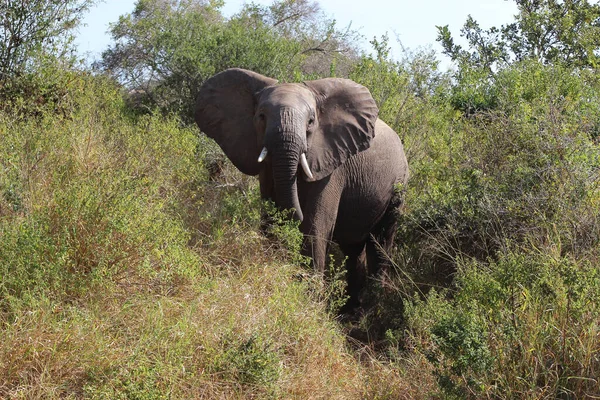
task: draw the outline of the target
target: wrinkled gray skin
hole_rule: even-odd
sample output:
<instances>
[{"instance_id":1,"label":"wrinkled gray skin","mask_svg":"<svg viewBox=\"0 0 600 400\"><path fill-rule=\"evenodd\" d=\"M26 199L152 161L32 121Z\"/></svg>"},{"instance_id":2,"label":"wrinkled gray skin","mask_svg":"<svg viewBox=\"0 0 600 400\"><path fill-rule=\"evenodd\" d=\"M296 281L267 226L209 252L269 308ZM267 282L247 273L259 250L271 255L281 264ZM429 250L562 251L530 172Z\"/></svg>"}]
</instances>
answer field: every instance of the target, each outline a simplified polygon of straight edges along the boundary
<instances>
[{"instance_id":1,"label":"wrinkled gray skin","mask_svg":"<svg viewBox=\"0 0 600 400\"><path fill-rule=\"evenodd\" d=\"M213 76L202 86L197 101L195 118L199 128L218 143L228 157L242 173L259 176L261 197L273 200L280 209L294 209L294 218L301 220L300 229L304 235L303 253L310 256L317 271L324 273L328 245L333 239L347 256L349 305L358 305L358 295L365 282L367 272L375 272L386 262L380 250L389 251L393 243L398 211L402 202L394 186L408 179L408 166L401 141L396 133L377 117L378 109L367 88L350 80L334 78L288 84L277 84L276 80L243 69L229 69ZM306 155L313 179L299 165L302 153ZM257 160L264 146L269 152L260 164Z\"/></svg>"}]
</instances>

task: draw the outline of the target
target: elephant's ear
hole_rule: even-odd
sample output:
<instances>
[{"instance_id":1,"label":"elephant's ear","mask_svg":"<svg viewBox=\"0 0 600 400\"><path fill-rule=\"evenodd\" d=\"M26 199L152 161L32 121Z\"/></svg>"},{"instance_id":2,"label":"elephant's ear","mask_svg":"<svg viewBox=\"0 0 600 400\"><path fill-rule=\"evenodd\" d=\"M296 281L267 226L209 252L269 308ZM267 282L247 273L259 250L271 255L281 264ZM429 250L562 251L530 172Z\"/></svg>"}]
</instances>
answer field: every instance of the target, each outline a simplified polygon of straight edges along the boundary
<instances>
[{"instance_id":1,"label":"elephant's ear","mask_svg":"<svg viewBox=\"0 0 600 400\"><path fill-rule=\"evenodd\" d=\"M378 109L375 102L367 88L349 79L331 78L317 80L304 82L306 86L315 93L317 102L317 124L314 131L308 136L308 148L307 159L315 180L322 179L330 174L351 156L370 147L371 142L375 134L374 129L378 114Z\"/></svg>"},{"instance_id":2,"label":"elephant's ear","mask_svg":"<svg viewBox=\"0 0 600 400\"><path fill-rule=\"evenodd\" d=\"M196 104L195 115L195 120L201 130L217 142L227 156L240 171L249 175L255 175L259 173L260 165L257 161L260 151L253 120L255 107L255 94L268 86L276 84L276 80L251 71L240 69L228 69L209 78L200 89Z\"/></svg>"}]
</instances>

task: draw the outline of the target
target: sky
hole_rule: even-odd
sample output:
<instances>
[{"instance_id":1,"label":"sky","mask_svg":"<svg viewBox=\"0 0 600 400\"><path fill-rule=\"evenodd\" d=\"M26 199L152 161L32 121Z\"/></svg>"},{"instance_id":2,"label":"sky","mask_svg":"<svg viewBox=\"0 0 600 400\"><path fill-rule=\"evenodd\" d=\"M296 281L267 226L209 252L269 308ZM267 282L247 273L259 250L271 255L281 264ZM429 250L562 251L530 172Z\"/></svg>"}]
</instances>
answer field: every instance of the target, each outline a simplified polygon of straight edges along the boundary
<instances>
[{"instance_id":1,"label":"sky","mask_svg":"<svg viewBox=\"0 0 600 400\"><path fill-rule=\"evenodd\" d=\"M511 22L517 11L515 2L506 0L317 0L322 9L327 16L336 20L338 27L345 27L349 25L365 37L360 46L369 52L371 48L368 41L375 37L380 37L387 32L389 36L392 49L392 55L398 58L401 54L401 46L396 42L399 38L403 47L412 50L423 48L431 48L441 54L441 47L435 40L437 36L436 26L448 25L454 37L458 38L460 31L469 14L485 29ZM92 9L83 21L85 25L79 29L76 41L80 54L90 59L98 58L103 50L112 43L108 34L109 24L118 21L119 16L133 11L135 0L105 0ZM246 0L226 0L223 10L224 16L230 16L240 10ZM255 3L270 5L273 0L254 0ZM444 64L449 64L447 60L440 56Z\"/></svg>"}]
</instances>

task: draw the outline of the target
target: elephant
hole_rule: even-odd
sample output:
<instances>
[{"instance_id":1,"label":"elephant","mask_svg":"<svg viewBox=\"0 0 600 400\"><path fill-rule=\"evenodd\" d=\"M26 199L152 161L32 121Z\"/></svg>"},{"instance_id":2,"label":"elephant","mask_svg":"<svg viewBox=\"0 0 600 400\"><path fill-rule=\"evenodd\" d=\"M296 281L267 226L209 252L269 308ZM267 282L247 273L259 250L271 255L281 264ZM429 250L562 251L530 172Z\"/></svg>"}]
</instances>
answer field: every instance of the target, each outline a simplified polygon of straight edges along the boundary
<instances>
[{"instance_id":1,"label":"elephant","mask_svg":"<svg viewBox=\"0 0 600 400\"><path fill-rule=\"evenodd\" d=\"M280 83L276 80L248 70L233 68L221 72L207 79L199 90L195 110L195 120L201 131L216 141L235 167L245 174L259 177L261 199L271 199L281 210L291 210L303 235L302 253L312 258L313 266L318 273L324 274L329 243L336 242L346 258L348 308L358 307L360 294L366 283L367 275L379 272L393 244L403 197L399 188L406 184L409 173L408 164L399 135L378 118L378 107L367 88L349 79L327 78L296 83Z\"/></svg>"}]
</instances>

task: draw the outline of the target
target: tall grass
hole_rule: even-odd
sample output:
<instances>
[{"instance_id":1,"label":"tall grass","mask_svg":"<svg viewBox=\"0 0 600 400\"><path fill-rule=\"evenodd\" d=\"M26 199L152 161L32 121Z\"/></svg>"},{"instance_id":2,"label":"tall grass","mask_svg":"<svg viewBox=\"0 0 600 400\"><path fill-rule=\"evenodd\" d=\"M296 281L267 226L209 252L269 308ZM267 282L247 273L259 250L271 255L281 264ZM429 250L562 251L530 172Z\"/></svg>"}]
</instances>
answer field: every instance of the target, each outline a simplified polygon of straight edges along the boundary
<instances>
[{"instance_id":1,"label":"tall grass","mask_svg":"<svg viewBox=\"0 0 600 400\"><path fill-rule=\"evenodd\" d=\"M337 322L327 310L326 289L301 266L297 256L259 234L260 204L256 182L235 172L231 165L222 163L216 177L208 166L223 162L213 144L176 119L154 115L138 116L128 113L118 86L102 78L76 72L55 71L44 83L31 76L9 88L13 101L4 105L0 117L0 398L330 398L397 397L403 393L403 377L370 354L362 362L354 357ZM275 235L289 245L299 238L296 230L280 225ZM38 96L44 88L58 83L65 86L62 98Z\"/></svg>"},{"instance_id":2,"label":"tall grass","mask_svg":"<svg viewBox=\"0 0 600 400\"><path fill-rule=\"evenodd\" d=\"M332 273L327 282L312 274L298 253L300 235L296 227L277 214L270 235L261 235L261 203L256 180L239 174L213 143L173 116L131 114L118 85L102 77L50 68L1 87L0 127L0 398L309 398L370 399L425 398L598 398L600 302L598 199L598 84L592 74L525 62L499 72L477 92L477 85L462 90L435 69L434 59L428 52L398 63L389 61L382 46L377 57L364 57L353 70L353 78L370 86L384 117L404 139L412 175L395 251L390 256L398 274L369 281L368 306L356 321L340 320L336 313L344 297L339 260L331 263ZM455 105L483 103L487 106L465 112Z\"/></svg>"}]
</instances>

